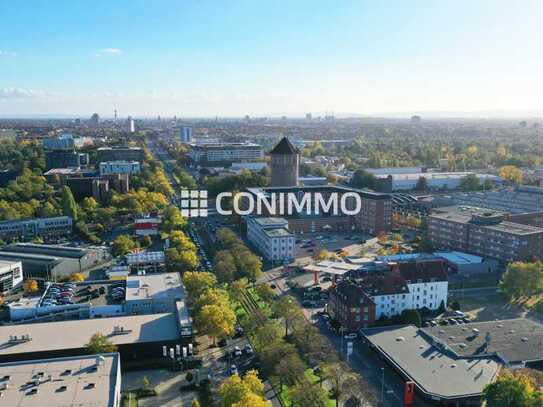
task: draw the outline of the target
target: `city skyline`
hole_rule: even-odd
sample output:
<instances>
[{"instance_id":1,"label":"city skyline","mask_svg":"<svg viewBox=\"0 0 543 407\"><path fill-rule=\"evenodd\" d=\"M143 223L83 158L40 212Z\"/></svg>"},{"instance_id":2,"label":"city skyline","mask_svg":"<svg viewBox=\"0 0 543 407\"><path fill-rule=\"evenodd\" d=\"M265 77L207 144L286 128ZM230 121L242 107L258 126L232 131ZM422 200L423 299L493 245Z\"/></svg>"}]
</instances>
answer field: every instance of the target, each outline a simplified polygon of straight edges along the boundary
<instances>
[{"instance_id":1,"label":"city skyline","mask_svg":"<svg viewBox=\"0 0 543 407\"><path fill-rule=\"evenodd\" d=\"M88 116L96 110L101 116L112 117L114 108L119 109L119 117L134 116L222 117L302 115L306 112L332 112L336 114L396 116L419 114L447 117L456 116L514 117L543 115L538 96L543 90L541 75L543 59L531 45L543 13L543 6L534 1L526 1L513 11L507 2L457 2L449 4L420 1L414 3L392 2L380 5L369 2L343 2L338 5L302 1L291 4L284 2L253 5L250 1L233 4L201 4L166 1L154 2L94 2L92 8L83 3L57 2L54 8L36 0L21 5L0 4L0 14L8 17L0 29L0 111L1 117Z\"/></svg>"}]
</instances>

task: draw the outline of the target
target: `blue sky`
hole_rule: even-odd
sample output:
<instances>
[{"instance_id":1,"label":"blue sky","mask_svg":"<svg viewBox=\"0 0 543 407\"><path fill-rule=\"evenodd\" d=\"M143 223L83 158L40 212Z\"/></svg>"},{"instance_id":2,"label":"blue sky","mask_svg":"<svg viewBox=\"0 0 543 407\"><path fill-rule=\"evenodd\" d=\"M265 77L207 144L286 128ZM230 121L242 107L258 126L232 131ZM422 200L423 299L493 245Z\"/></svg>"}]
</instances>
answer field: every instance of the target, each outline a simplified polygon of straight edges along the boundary
<instances>
[{"instance_id":1,"label":"blue sky","mask_svg":"<svg viewBox=\"0 0 543 407\"><path fill-rule=\"evenodd\" d=\"M543 112L543 54L540 43L542 35L543 2L526 0L515 3L500 0L457 1L210 1L122 0L108 1L16 1L0 0L0 115L72 114L86 116L95 111L109 117L116 105L121 116L132 115L224 116L297 114L328 111L365 114L436 112Z\"/></svg>"}]
</instances>

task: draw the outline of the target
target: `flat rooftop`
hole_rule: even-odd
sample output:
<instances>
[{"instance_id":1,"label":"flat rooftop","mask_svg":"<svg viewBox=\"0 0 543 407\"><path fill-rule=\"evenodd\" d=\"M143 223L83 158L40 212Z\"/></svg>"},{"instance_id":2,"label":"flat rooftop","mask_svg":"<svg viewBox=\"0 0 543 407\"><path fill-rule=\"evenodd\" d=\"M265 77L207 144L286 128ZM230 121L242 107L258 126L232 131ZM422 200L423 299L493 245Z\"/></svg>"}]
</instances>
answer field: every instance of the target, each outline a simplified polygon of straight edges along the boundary
<instances>
[{"instance_id":1,"label":"flat rooftop","mask_svg":"<svg viewBox=\"0 0 543 407\"><path fill-rule=\"evenodd\" d=\"M18 243L16 244L9 245L1 249L3 251L23 253L35 254L78 259L85 257L88 253L88 250L83 248L79 248L61 245L36 244L30 243Z\"/></svg>"},{"instance_id":2,"label":"flat rooftop","mask_svg":"<svg viewBox=\"0 0 543 407\"><path fill-rule=\"evenodd\" d=\"M110 353L100 355L100 365L97 366L97 355L35 360L0 364L0 389L3 384L8 384L7 389L0 390L2 405L23 407L62 406L94 407L99 406L113 407L117 405L117 391L120 384L119 353ZM7 380L1 381L1 377L10 376ZM36 389L38 393L32 394Z\"/></svg>"},{"instance_id":3,"label":"flat rooftop","mask_svg":"<svg viewBox=\"0 0 543 407\"><path fill-rule=\"evenodd\" d=\"M286 219L279 217L255 217L257 218L252 218L256 223L263 227L279 227L283 226L288 225L288 221Z\"/></svg>"},{"instance_id":4,"label":"flat rooftop","mask_svg":"<svg viewBox=\"0 0 543 407\"><path fill-rule=\"evenodd\" d=\"M42 352L69 349L83 349L92 335L98 332L104 334L114 345L176 340L179 336L177 316L173 313L162 313L157 314L127 316L108 318L100 318L41 323L36 323L17 325L6 325L0 326L0 361L4 355L34 352ZM30 335L31 340L18 343L9 342L11 336L21 337L23 335ZM123 327L123 333L117 335L114 327Z\"/></svg>"},{"instance_id":5,"label":"flat rooftop","mask_svg":"<svg viewBox=\"0 0 543 407\"><path fill-rule=\"evenodd\" d=\"M265 234L272 238L277 237L286 237L293 236L295 235L286 228L278 228L276 229L270 229L264 230Z\"/></svg>"},{"instance_id":6,"label":"flat rooftop","mask_svg":"<svg viewBox=\"0 0 543 407\"><path fill-rule=\"evenodd\" d=\"M125 256L128 265L133 265L149 263L163 263L165 260L165 255L163 251L152 251L150 252L146 252L130 253Z\"/></svg>"},{"instance_id":7,"label":"flat rooftop","mask_svg":"<svg viewBox=\"0 0 543 407\"><path fill-rule=\"evenodd\" d=\"M480 396L485 386L494 380L500 368L499 362L493 358L479 358L461 359L449 352L443 351L432 345L430 341L414 326L408 326L365 329L361 330L366 339L397 369L407 378L414 381L419 390L429 396L441 399L454 399Z\"/></svg>"},{"instance_id":8,"label":"flat rooftop","mask_svg":"<svg viewBox=\"0 0 543 407\"><path fill-rule=\"evenodd\" d=\"M170 298L180 300L186 297L184 288L180 277L178 273L161 273L159 274L151 274L139 276L131 275L127 276L126 285L126 292L125 297L126 301L136 300L151 299L149 298L158 299Z\"/></svg>"},{"instance_id":9,"label":"flat rooftop","mask_svg":"<svg viewBox=\"0 0 543 407\"><path fill-rule=\"evenodd\" d=\"M360 264L355 264L343 262L322 261L315 264L308 265L303 268L305 271L312 272L325 273L335 275L343 275L351 271L360 270Z\"/></svg>"},{"instance_id":10,"label":"flat rooftop","mask_svg":"<svg viewBox=\"0 0 543 407\"><path fill-rule=\"evenodd\" d=\"M525 318L507 320L480 322L458 325L430 327L420 329L426 334L445 345L453 352L460 357L496 356L505 363L516 363L531 362L543 360L543 325ZM487 346L487 337L489 341Z\"/></svg>"},{"instance_id":11,"label":"flat rooftop","mask_svg":"<svg viewBox=\"0 0 543 407\"><path fill-rule=\"evenodd\" d=\"M1 260L0 258L0 268L7 267L15 266L16 265L21 262L14 260Z\"/></svg>"}]
</instances>

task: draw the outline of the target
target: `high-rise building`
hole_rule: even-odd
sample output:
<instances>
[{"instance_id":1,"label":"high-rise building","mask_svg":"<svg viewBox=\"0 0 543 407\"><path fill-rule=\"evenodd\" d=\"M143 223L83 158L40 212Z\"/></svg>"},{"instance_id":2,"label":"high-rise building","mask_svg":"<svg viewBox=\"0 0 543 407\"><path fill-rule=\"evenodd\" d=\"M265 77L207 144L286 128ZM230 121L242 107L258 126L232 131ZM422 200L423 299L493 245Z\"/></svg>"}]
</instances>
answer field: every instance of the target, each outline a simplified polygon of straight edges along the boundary
<instances>
[{"instance_id":1,"label":"high-rise building","mask_svg":"<svg viewBox=\"0 0 543 407\"><path fill-rule=\"evenodd\" d=\"M182 126L180 129L180 138L182 143L190 143L192 142L193 134L193 128L190 126Z\"/></svg>"},{"instance_id":2,"label":"high-rise building","mask_svg":"<svg viewBox=\"0 0 543 407\"><path fill-rule=\"evenodd\" d=\"M128 117L128 121L129 129L130 133L134 133L135 131L135 124L134 119L130 116Z\"/></svg>"},{"instance_id":3,"label":"high-rise building","mask_svg":"<svg viewBox=\"0 0 543 407\"><path fill-rule=\"evenodd\" d=\"M305 117L307 121L311 121L312 119L312 113L306 113Z\"/></svg>"},{"instance_id":4,"label":"high-rise building","mask_svg":"<svg viewBox=\"0 0 543 407\"><path fill-rule=\"evenodd\" d=\"M287 137L285 137L270 151L271 159L271 187L292 187L298 185L299 171L299 150L289 141Z\"/></svg>"},{"instance_id":5,"label":"high-rise building","mask_svg":"<svg viewBox=\"0 0 543 407\"><path fill-rule=\"evenodd\" d=\"M100 119L98 114L97 113L93 113L89 121L91 125L98 125Z\"/></svg>"}]
</instances>

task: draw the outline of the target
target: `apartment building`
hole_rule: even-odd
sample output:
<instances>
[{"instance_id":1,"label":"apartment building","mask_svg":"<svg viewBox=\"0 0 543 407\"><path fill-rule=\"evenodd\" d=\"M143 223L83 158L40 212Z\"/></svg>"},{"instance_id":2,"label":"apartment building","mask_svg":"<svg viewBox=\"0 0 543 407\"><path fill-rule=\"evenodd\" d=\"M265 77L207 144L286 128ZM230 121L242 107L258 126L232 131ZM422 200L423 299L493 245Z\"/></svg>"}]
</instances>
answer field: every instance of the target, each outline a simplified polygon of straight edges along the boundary
<instances>
[{"instance_id":1,"label":"apartment building","mask_svg":"<svg viewBox=\"0 0 543 407\"><path fill-rule=\"evenodd\" d=\"M295 237L293 233L288 230L288 222L285 218L264 217L262 218L249 218L247 221L247 235L249 242L254 245L265 258L270 261L288 261L295 258Z\"/></svg>"},{"instance_id":2,"label":"apartment building","mask_svg":"<svg viewBox=\"0 0 543 407\"><path fill-rule=\"evenodd\" d=\"M260 145L253 143L220 143L198 144L193 143L188 145L190 146L189 156L197 165L216 165L226 163L249 161L262 161L264 157L263 151Z\"/></svg>"},{"instance_id":3,"label":"apartment building","mask_svg":"<svg viewBox=\"0 0 543 407\"><path fill-rule=\"evenodd\" d=\"M332 316L351 331L370 326L380 318L398 316L405 310L419 310L425 308L432 310L438 310L442 304L447 304L448 290L448 280L445 263L441 260L433 259L429 260L412 260L398 263L394 262L388 263L373 271L364 272L356 277L344 280L330 290L328 310L332 309Z\"/></svg>"},{"instance_id":4,"label":"apartment building","mask_svg":"<svg viewBox=\"0 0 543 407\"><path fill-rule=\"evenodd\" d=\"M427 236L431 244L437 248L449 250L459 250L485 257L492 258L504 263L515 261L525 261L539 255L543 250L543 228L518 223L507 220L507 213L468 206L452 206L433 210L427 219Z\"/></svg>"},{"instance_id":5,"label":"apartment building","mask_svg":"<svg viewBox=\"0 0 543 407\"><path fill-rule=\"evenodd\" d=\"M141 166L140 162L136 161L109 161L105 162L100 162L99 167L100 175L123 174L139 174L141 171Z\"/></svg>"},{"instance_id":6,"label":"apartment building","mask_svg":"<svg viewBox=\"0 0 543 407\"><path fill-rule=\"evenodd\" d=\"M15 239L20 240L29 240L37 237L48 238L65 236L71 234L73 219L64 215L59 217L30 219L26 220L6 221L0 222L0 239L5 240L11 240Z\"/></svg>"}]
</instances>

